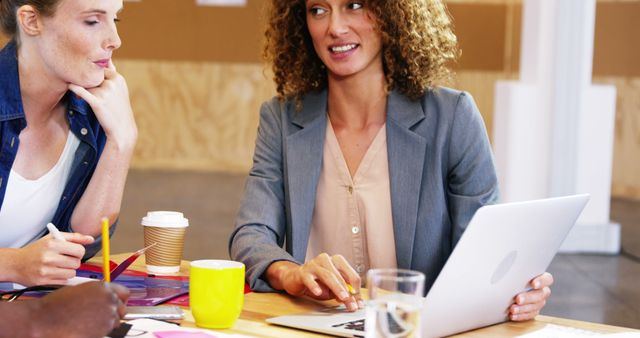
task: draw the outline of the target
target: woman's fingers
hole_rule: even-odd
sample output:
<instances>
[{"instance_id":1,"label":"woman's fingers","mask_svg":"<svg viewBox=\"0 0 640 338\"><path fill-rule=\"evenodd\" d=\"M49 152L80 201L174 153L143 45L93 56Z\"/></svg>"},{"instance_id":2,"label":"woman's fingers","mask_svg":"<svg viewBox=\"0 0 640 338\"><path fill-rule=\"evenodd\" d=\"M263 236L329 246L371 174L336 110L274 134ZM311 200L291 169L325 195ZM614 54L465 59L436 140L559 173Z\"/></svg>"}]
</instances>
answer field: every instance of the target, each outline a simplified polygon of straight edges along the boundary
<instances>
[{"instance_id":1,"label":"woman's fingers","mask_svg":"<svg viewBox=\"0 0 640 338\"><path fill-rule=\"evenodd\" d=\"M112 63L110 63L111 67L106 68L105 71L105 80L111 80L116 78L118 74L115 69L115 65L114 67Z\"/></svg>"},{"instance_id":2,"label":"woman's fingers","mask_svg":"<svg viewBox=\"0 0 640 338\"><path fill-rule=\"evenodd\" d=\"M51 254L54 254L60 257L75 258L78 262L84 255L86 251L83 245L71 242L59 242L50 244L51 251L52 250Z\"/></svg>"},{"instance_id":3,"label":"woman's fingers","mask_svg":"<svg viewBox=\"0 0 640 338\"><path fill-rule=\"evenodd\" d=\"M339 268L334 263L334 258L324 253L323 253L307 264L315 276L318 284L324 286L333 293L333 298L340 302L344 303L349 311L354 311L358 309L358 301L349 293L347 283L339 269L347 269L343 266Z\"/></svg>"},{"instance_id":4,"label":"woman's fingers","mask_svg":"<svg viewBox=\"0 0 640 338\"><path fill-rule=\"evenodd\" d=\"M69 90L70 90L84 100L92 107L98 105L98 99L91 93L86 89L83 87L73 84L69 84L68 86Z\"/></svg>"},{"instance_id":5,"label":"woman's fingers","mask_svg":"<svg viewBox=\"0 0 640 338\"><path fill-rule=\"evenodd\" d=\"M67 269L52 267L44 267L39 270L39 274L36 276L32 276L36 279L34 285L44 285L49 284L62 285L66 285L68 279L75 277L76 272L75 269Z\"/></svg>"},{"instance_id":6,"label":"woman's fingers","mask_svg":"<svg viewBox=\"0 0 640 338\"><path fill-rule=\"evenodd\" d=\"M115 65L116 64L114 64L112 59L109 59L108 66L107 70L108 69L114 72L117 72Z\"/></svg>"},{"instance_id":7,"label":"woman's fingers","mask_svg":"<svg viewBox=\"0 0 640 338\"><path fill-rule=\"evenodd\" d=\"M314 296L319 297L322 295L323 291L319 284L316 281L316 277L311 273L304 273L302 277L301 278L306 289L307 290Z\"/></svg>"},{"instance_id":8,"label":"woman's fingers","mask_svg":"<svg viewBox=\"0 0 640 338\"><path fill-rule=\"evenodd\" d=\"M364 303L360 294L361 280L360 275L355 271L343 256L339 255L335 255L331 258L334 265L340 273L344 280L348 283L347 288L350 294L356 302L359 308L364 308Z\"/></svg>"},{"instance_id":9,"label":"woman's fingers","mask_svg":"<svg viewBox=\"0 0 640 338\"><path fill-rule=\"evenodd\" d=\"M536 312L532 312L517 314L511 314L509 318L513 321L524 321L534 319L538 314L539 316L539 311L534 311Z\"/></svg>"},{"instance_id":10,"label":"woman's fingers","mask_svg":"<svg viewBox=\"0 0 640 338\"><path fill-rule=\"evenodd\" d=\"M514 304L509 307L509 319L516 321L522 321L531 319L538 315L544 306L551 293L551 290L549 286L553 284L553 276L547 272L533 279L530 284L533 286L533 289L519 294L515 297Z\"/></svg>"},{"instance_id":11,"label":"woman's fingers","mask_svg":"<svg viewBox=\"0 0 640 338\"><path fill-rule=\"evenodd\" d=\"M91 236L78 233L61 232L62 236L64 237L66 241L83 245L85 245L93 243L96 240Z\"/></svg>"},{"instance_id":12,"label":"woman's fingers","mask_svg":"<svg viewBox=\"0 0 640 338\"><path fill-rule=\"evenodd\" d=\"M76 269L80 267L81 259L85 253L85 249L81 244L53 239L50 234L24 248L25 252L30 258L29 266L31 275L29 284L65 284L67 279L75 277ZM77 236L86 237L82 235L76 234Z\"/></svg>"},{"instance_id":13,"label":"woman's fingers","mask_svg":"<svg viewBox=\"0 0 640 338\"><path fill-rule=\"evenodd\" d=\"M544 287L548 287L552 285L554 281L553 277L550 273L546 272L542 274L533 279L530 284L531 284L534 289L540 289Z\"/></svg>"},{"instance_id":14,"label":"woman's fingers","mask_svg":"<svg viewBox=\"0 0 640 338\"><path fill-rule=\"evenodd\" d=\"M54 254L51 254L51 258L48 260L47 264L51 267L55 269L65 269L73 272L70 278L75 276L75 270L79 268L81 264L82 255L78 257L74 257L65 255L58 253Z\"/></svg>"},{"instance_id":15,"label":"woman's fingers","mask_svg":"<svg viewBox=\"0 0 640 338\"><path fill-rule=\"evenodd\" d=\"M295 296L308 296L320 300L334 299L344 304L349 311L356 311L363 303L358 294L360 289L360 278L343 257L321 254L302 265L298 265L288 262L275 262L267 270L268 277L276 283L276 288L284 289L288 293ZM354 286L352 291L348 285Z\"/></svg>"},{"instance_id":16,"label":"woman's fingers","mask_svg":"<svg viewBox=\"0 0 640 338\"><path fill-rule=\"evenodd\" d=\"M515 304L519 305L523 305L537 303L544 301L550 296L551 292L550 288L546 286L539 290L533 289L529 291L521 293L522 294L517 295L515 300Z\"/></svg>"},{"instance_id":17,"label":"woman's fingers","mask_svg":"<svg viewBox=\"0 0 640 338\"><path fill-rule=\"evenodd\" d=\"M76 275L76 270L72 268L68 269L60 268L56 268L51 278L57 281L57 282L53 284L61 284L65 285L69 279L74 278Z\"/></svg>"},{"instance_id":18,"label":"woman's fingers","mask_svg":"<svg viewBox=\"0 0 640 338\"><path fill-rule=\"evenodd\" d=\"M342 278L333 271L323 268L318 268L314 273L320 283L327 287L335 296L336 300L343 301L347 300L350 297L345 287L343 286L344 284L341 280Z\"/></svg>"},{"instance_id":19,"label":"woman's fingers","mask_svg":"<svg viewBox=\"0 0 640 338\"><path fill-rule=\"evenodd\" d=\"M518 315L526 313L538 312L543 308L546 303L544 300L540 302L523 305L515 305L514 303L510 309L510 313Z\"/></svg>"}]
</instances>

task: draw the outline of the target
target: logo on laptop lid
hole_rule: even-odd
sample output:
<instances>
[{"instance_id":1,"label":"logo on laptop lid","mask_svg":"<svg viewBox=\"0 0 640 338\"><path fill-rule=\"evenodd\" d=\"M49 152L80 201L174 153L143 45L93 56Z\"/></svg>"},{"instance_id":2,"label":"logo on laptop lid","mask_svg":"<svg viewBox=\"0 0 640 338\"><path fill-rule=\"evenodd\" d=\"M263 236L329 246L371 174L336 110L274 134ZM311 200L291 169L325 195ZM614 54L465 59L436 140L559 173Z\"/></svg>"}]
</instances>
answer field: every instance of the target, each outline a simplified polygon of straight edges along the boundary
<instances>
[{"instance_id":1,"label":"logo on laptop lid","mask_svg":"<svg viewBox=\"0 0 640 338\"><path fill-rule=\"evenodd\" d=\"M507 273L511 268L515 262L517 255L517 251L514 250L509 253L498 265L493 274L491 278L491 283L494 284L498 283Z\"/></svg>"}]
</instances>

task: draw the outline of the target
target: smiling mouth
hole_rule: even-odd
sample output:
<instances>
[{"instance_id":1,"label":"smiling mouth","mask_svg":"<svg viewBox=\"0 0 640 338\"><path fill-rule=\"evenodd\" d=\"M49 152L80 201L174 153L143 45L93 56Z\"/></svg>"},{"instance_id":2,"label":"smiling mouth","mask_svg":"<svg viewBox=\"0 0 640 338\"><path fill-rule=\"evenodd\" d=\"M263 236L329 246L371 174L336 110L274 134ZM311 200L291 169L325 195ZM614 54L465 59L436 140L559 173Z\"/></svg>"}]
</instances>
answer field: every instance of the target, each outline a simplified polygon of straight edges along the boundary
<instances>
[{"instance_id":1,"label":"smiling mouth","mask_svg":"<svg viewBox=\"0 0 640 338\"><path fill-rule=\"evenodd\" d=\"M329 51L332 53L336 54L348 52L357 48L358 46L359 48L359 44L345 44L347 45L334 46L329 48Z\"/></svg>"}]
</instances>

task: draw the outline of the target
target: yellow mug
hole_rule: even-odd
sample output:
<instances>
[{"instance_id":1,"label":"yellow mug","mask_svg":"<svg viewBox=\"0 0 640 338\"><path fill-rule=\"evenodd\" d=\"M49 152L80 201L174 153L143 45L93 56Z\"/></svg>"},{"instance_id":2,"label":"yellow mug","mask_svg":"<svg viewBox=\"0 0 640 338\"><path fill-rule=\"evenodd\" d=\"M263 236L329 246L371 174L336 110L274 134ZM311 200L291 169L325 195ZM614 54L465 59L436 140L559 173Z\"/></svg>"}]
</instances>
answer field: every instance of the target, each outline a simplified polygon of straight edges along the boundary
<instances>
[{"instance_id":1,"label":"yellow mug","mask_svg":"<svg viewBox=\"0 0 640 338\"><path fill-rule=\"evenodd\" d=\"M224 260L199 260L191 262L189 288L191 310L198 327L218 329L232 327L239 316L243 306L244 292L245 266L239 262Z\"/></svg>"}]
</instances>

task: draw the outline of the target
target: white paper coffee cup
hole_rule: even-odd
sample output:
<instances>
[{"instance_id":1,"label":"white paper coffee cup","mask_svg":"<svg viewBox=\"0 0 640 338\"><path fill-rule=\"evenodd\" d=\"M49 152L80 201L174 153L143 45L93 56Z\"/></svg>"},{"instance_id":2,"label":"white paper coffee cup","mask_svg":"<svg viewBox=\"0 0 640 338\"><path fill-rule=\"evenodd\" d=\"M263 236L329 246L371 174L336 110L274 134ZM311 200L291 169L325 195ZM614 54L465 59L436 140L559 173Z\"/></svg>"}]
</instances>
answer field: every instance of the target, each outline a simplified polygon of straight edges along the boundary
<instances>
[{"instance_id":1,"label":"white paper coffee cup","mask_svg":"<svg viewBox=\"0 0 640 338\"><path fill-rule=\"evenodd\" d=\"M169 211L150 211L142 219L141 223L144 229L144 243L145 247L156 243L153 247L149 248L145 253L146 266L149 273L158 274L170 274L179 272L182 256L186 229L189 224L188 220L181 212Z\"/></svg>"}]
</instances>

